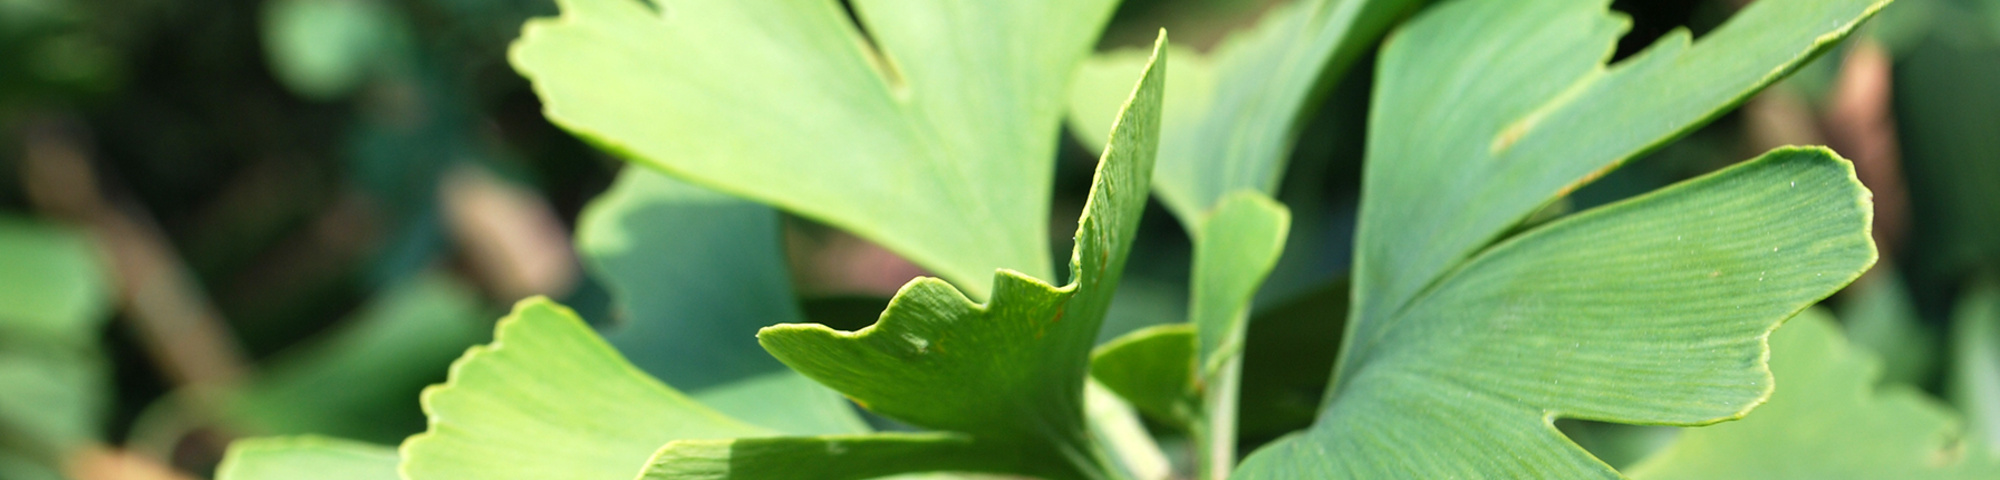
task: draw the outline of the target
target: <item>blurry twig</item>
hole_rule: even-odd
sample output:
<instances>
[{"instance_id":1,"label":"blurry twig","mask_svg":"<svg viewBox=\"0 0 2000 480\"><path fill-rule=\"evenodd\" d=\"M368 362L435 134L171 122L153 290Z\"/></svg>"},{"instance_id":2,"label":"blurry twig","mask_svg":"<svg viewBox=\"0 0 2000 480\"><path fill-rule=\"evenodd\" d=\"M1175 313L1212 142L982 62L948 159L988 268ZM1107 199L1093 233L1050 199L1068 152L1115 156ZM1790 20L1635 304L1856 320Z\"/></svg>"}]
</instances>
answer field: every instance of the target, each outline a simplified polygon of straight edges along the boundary
<instances>
[{"instance_id":1,"label":"blurry twig","mask_svg":"<svg viewBox=\"0 0 2000 480\"><path fill-rule=\"evenodd\" d=\"M446 174L440 193L448 225L455 239L465 253L471 267L493 295L507 301L538 294L560 296L568 293L580 276L580 269L567 230L549 203L534 191L509 183L478 167L460 166Z\"/></svg>"},{"instance_id":2,"label":"blurry twig","mask_svg":"<svg viewBox=\"0 0 2000 480\"><path fill-rule=\"evenodd\" d=\"M1900 248L1908 226L1908 196L1900 164L1900 149L1892 107L1892 63L1889 52L1881 43L1870 38L1859 38L1848 52L1822 117L1828 145L1854 162L1858 177L1873 192L1876 213L1873 234L1885 258L1893 258Z\"/></svg>"},{"instance_id":3,"label":"blurry twig","mask_svg":"<svg viewBox=\"0 0 2000 480\"><path fill-rule=\"evenodd\" d=\"M25 150L21 176L31 203L50 214L83 224L109 253L122 309L144 346L170 380L200 393L238 381L244 374L246 358L219 314L160 230L139 206L114 202L101 188L104 184L94 170L81 134L59 121L41 121L21 130Z\"/></svg>"}]
</instances>

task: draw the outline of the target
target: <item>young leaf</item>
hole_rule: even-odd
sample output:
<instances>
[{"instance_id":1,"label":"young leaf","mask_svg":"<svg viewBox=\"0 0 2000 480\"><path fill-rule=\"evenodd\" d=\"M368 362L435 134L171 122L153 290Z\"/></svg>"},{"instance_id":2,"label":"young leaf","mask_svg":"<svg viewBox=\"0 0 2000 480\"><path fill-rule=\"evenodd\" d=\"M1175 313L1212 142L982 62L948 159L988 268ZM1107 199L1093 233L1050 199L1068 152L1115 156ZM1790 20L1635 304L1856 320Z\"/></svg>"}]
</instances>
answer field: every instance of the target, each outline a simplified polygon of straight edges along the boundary
<instances>
[{"instance_id":1,"label":"young leaf","mask_svg":"<svg viewBox=\"0 0 2000 480\"><path fill-rule=\"evenodd\" d=\"M1954 446L1958 421L1941 404L1906 385L1877 386L1878 365L1872 355L1845 342L1828 316L1817 310L1808 310L1772 334L1770 368L1778 387L1767 402L1741 421L1684 430L1676 442L1629 470L1633 478L1642 480L1725 479L1985 479L2000 477L2000 459L1978 450Z\"/></svg>"},{"instance_id":2,"label":"young leaf","mask_svg":"<svg viewBox=\"0 0 2000 480\"><path fill-rule=\"evenodd\" d=\"M1211 212L1199 229L1195 243L1190 320L1199 330L1201 369L1204 378L1224 368L1222 364L1241 357L1250 304L1264 278L1276 264L1283 249L1290 222L1289 210L1261 193L1239 192L1229 196Z\"/></svg>"},{"instance_id":3,"label":"young leaf","mask_svg":"<svg viewBox=\"0 0 2000 480\"><path fill-rule=\"evenodd\" d=\"M426 390L420 400L429 418L429 430L404 441L402 472L406 480L525 479L630 480L658 448L671 440L767 435L772 432L730 418L693 401L628 364L570 310L545 299L533 298L518 303L512 314L500 320L492 345L473 347L453 365L447 383Z\"/></svg>"},{"instance_id":4,"label":"young leaf","mask_svg":"<svg viewBox=\"0 0 2000 480\"><path fill-rule=\"evenodd\" d=\"M1379 337L1391 317L1447 272L1545 204L1614 167L1699 126L1832 46L1888 0L1771 0L1754 2L1696 43L1685 30L1674 30L1650 47L1610 68L1603 64L1629 22L1604 10L1609 0L1458 0L1426 10L1389 39L1382 52L1369 128L1353 279L1357 294L1346 342ZM1375 354L1365 343L1344 348L1338 377L1351 376L1352 363Z\"/></svg>"},{"instance_id":5,"label":"young leaf","mask_svg":"<svg viewBox=\"0 0 2000 480\"><path fill-rule=\"evenodd\" d=\"M1198 330L1202 423L1193 430L1197 441L1204 443L1200 462L1204 478L1215 480L1225 478L1236 462L1236 436L1243 347L1251 305L1258 289L1282 255L1290 224L1290 210L1261 193L1240 191L1225 198L1198 226L1192 270L1190 320Z\"/></svg>"},{"instance_id":6,"label":"young leaf","mask_svg":"<svg viewBox=\"0 0 2000 480\"><path fill-rule=\"evenodd\" d=\"M1091 353L1090 376L1155 420L1187 428L1199 420L1198 405L1193 402L1197 393L1198 345L1194 326L1184 323L1174 323L1138 329L1098 347Z\"/></svg>"},{"instance_id":7,"label":"young leaf","mask_svg":"<svg viewBox=\"0 0 2000 480\"><path fill-rule=\"evenodd\" d=\"M1157 148L1166 41L1164 31L1155 46L1153 65L1146 70L1117 122L1100 162L1077 232L1069 285L1058 287L1020 273L1004 270L995 275L992 301L978 304L940 280L925 278L912 281L899 292L876 324L855 332L842 332L818 325L782 325L763 329L758 340L784 363L841 392L872 411L917 425L967 434L993 454L1043 468L1019 473L1055 478L1098 478L1111 465L1102 448L1092 441L1085 423L1083 391L1089 352L1124 267L1148 193L1148 181Z\"/></svg>"},{"instance_id":8,"label":"young leaf","mask_svg":"<svg viewBox=\"0 0 2000 480\"><path fill-rule=\"evenodd\" d=\"M512 63L533 82L554 122L599 145L702 186L752 199L853 231L939 273L978 299L993 291L984 280L998 268L1008 268L1042 279L1053 274L1046 234L1056 133L1071 70L1090 48L1116 2L1109 0L1026 0L975 2L857 0L852 20L835 0L717 1L562 0L563 17L530 22L511 52Z\"/></svg>"},{"instance_id":9,"label":"young leaf","mask_svg":"<svg viewBox=\"0 0 2000 480\"><path fill-rule=\"evenodd\" d=\"M1854 179L1851 166L1825 149L1791 148L1633 199L1557 220L1501 243L1465 263L1409 307L1368 330L1369 338L1351 340L1368 355L1350 357L1313 428L1259 450L1245 461L1238 478L1618 478L1618 474L1563 437L1551 423L1558 417L1629 423L1693 425L1739 418L1771 392L1764 339L1777 324L1853 280L1876 259L1868 233L1872 213L1866 190Z\"/></svg>"},{"instance_id":10,"label":"young leaf","mask_svg":"<svg viewBox=\"0 0 2000 480\"><path fill-rule=\"evenodd\" d=\"M1161 153L1154 182L1159 197L1193 234L1207 214L1229 195L1242 189L1274 194L1300 129L1318 104L1319 97L1338 80L1343 72L1395 19L1421 3L1410 0L1297 0L1269 11L1253 28L1230 35L1207 56L1184 50L1172 50L1176 65L1168 77ZM1124 97L1128 79L1143 66L1148 53L1140 49L1126 49L1093 56L1080 67L1070 95L1070 126L1085 143L1100 146L1107 133L1103 119L1112 117Z\"/></svg>"},{"instance_id":11,"label":"young leaf","mask_svg":"<svg viewBox=\"0 0 2000 480\"><path fill-rule=\"evenodd\" d=\"M312 436L270 437L240 440L231 444L216 472L216 480L398 480L398 454L393 448L351 441Z\"/></svg>"},{"instance_id":12,"label":"young leaf","mask_svg":"<svg viewBox=\"0 0 2000 480\"><path fill-rule=\"evenodd\" d=\"M602 279L618 303L618 322L606 329L605 339L640 368L732 417L792 434L862 433L868 430L853 409L834 392L797 374L763 351L754 338L757 329L771 324L803 322L784 260L778 214L767 207L695 187L638 165L626 168L612 188L590 204L579 220L577 249L587 264Z\"/></svg>"}]
</instances>

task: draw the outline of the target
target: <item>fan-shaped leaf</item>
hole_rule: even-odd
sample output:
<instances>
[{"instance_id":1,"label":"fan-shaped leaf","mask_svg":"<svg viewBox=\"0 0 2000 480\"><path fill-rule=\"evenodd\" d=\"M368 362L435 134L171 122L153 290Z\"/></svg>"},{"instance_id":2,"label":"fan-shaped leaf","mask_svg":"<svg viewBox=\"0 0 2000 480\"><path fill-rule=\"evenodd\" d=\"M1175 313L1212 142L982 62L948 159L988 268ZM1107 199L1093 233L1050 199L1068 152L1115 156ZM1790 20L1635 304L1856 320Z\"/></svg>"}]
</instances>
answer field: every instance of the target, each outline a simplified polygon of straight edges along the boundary
<instances>
[{"instance_id":1,"label":"fan-shaped leaf","mask_svg":"<svg viewBox=\"0 0 2000 480\"><path fill-rule=\"evenodd\" d=\"M1354 341L1365 355L1350 357L1314 427L1258 451L1245 461L1239 478L1618 478L1618 474L1566 439L1551 424L1556 417L1648 424L1702 424L1740 417L1770 393L1770 374L1764 364L1766 335L1782 321L1848 283L1874 262L1868 194L1853 176L1851 166L1823 149L1781 149L1749 162L1637 198L1557 220L1501 243L1466 263L1405 309Z\"/></svg>"},{"instance_id":2,"label":"fan-shaped leaf","mask_svg":"<svg viewBox=\"0 0 2000 480\"><path fill-rule=\"evenodd\" d=\"M563 0L561 18L531 22L511 53L514 65L533 81L551 120L604 147L703 186L749 198L851 230L937 272L977 299L991 292L986 278L1001 267L1048 279L1052 273L1046 234L1056 134L1071 71L1092 45L1115 3L1109 0L1034 0L975 2L854 0L854 20L833 0L736 1L732 0Z\"/></svg>"}]
</instances>

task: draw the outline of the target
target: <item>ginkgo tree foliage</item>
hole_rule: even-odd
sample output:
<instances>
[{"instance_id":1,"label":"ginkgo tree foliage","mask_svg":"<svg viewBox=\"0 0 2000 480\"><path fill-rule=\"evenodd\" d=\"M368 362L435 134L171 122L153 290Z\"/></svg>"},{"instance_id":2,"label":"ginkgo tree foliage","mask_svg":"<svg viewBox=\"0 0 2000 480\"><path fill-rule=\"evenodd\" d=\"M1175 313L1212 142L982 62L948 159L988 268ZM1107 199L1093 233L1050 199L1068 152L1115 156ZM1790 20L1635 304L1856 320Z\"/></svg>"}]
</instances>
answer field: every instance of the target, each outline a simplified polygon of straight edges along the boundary
<instances>
[{"instance_id":1,"label":"ginkgo tree foliage","mask_svg":"<svg viewBox=\"0 0 2000 480\"><path fill-rule=\"evenodd\" d=\"M1409 0L1297 0L1204 54L1159 41L1143 52L1090 53L1114 1L560 0L561 16L531 21L510 56L533 85L553 122L633 164L579 222L579 252L616 295L621 317L599 334L574 312L545 298L524 299L496 328L493 343L472 348L421 398L430 428L393 448L309 436L239 441L220 470L221 479L835 479L992 474L1053 479L1272 478L1623 478L1553 428L1555 418L1694 426L1744 418L1796 374L1770 366L1772 355L1841 356L1828 339L1770 340L1780 324L1852 281L1875 262L1870 199L1847 161L1823 147L1788 147L1658 191L1521 229L1528 216L1616 166L1687 133L1835 45L1886 0L1761 0L1697 41L1678 30L1630 58L1606 64L1627 22L1600 0L1448 0L1423 8ZM1318 339L1340 353L1314 425L1237 458L1235 415L1252 298L1283 253L1290 213L1274 198L1286 156L1319 95L1384 32L1371 109L1351 298L1341 337ZM942 277L909 281L871 326L850 332L804 322L785 278L778 211L835 225L887 247ZM1195 241L1190 319L1093 345L1128 260L1139 219L1153 190ZM1045 241L1055 148L1061 120L1102 153L1062 276ZM1134 411L1194 436L1195 472L1174 472ZM1705 462L1703 446L1746 433L1691 437L1645 465L1649 474L1669 478L1676 462ZM1911 408L1843 409L1888 424ZM860 410L911 427L877 430Z\"/></svg>"}]
</instances>

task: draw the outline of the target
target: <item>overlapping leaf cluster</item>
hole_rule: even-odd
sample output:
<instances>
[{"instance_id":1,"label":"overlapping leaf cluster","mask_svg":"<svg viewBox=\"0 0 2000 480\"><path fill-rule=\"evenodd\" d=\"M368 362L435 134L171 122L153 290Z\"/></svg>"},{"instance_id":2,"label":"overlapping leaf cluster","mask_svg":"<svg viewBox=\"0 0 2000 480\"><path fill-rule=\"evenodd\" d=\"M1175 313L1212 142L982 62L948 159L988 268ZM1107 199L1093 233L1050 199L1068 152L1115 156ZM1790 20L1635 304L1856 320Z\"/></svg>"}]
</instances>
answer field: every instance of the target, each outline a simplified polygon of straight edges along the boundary
<instances>
[{"instance_id":1,"label":"overlapping leaf cluster","mask_svg":"<svg viewBox=\"0 0 2000 480\"><path fill-rule=\"evenodd\" d=\"M1629 59L1605 65L1625 22L1600 1L1454 0L1423 10L1390 37L1376 71L1352 298L1339 345L1339 360L1315 424L1235 462L1236 415L1252 298L1283 252L1290 212L1272 198L1303 118L1350 62L1417 1L1305 0L1283 7L1206 55L1168 48L1085 57L1113 4L1109 0L985 2L854 1L851 18L837 1L562 0L563 17L532 22L513 51L514 64L533 81L553 121L636 164L582 221L580 249L620 298L622 317L601 339L570 310L543 299L524 300L499 326L493 344L473 348L423 400L431 428L394 451L318 438L240 443L224 467L224 478L736 478L868 478L920 472L985 472L1057 479L1163 478L1164 460L1124 403L1195 436L1203 478L1620 478L1553 428L1554 418L1694 426L1738 418L1773 394L1767 337L1785 320L1845 285L1874 263L1869 197L1846 162L1824 148L1787 148L1659 191L1508 234L1532 213L1609 170L1692 130L1830 47L1881 6L1883 0L1763 0L1695 43L1681 30ZM888 247L944 277L910 281L873 326L852 333L801 322L782 262L776 208L843 228ZM1144 201L1155 186L1195 242L1189 324L1142 330L1089 353L1125 264ZM1063 285L1056 285L1044 232L1057 123L1066 112L1077 135L1104 148ZM1740 434L1718 430L1655 459L1647 473L1671 479L1676 463L1708 461L1702 444ZM871 432L847 401L927 431ZM1803 357L1841 355L1830 339L1775 341Z\"/></svg>"}]
</instances>

